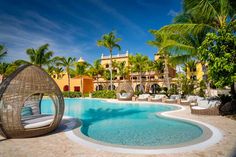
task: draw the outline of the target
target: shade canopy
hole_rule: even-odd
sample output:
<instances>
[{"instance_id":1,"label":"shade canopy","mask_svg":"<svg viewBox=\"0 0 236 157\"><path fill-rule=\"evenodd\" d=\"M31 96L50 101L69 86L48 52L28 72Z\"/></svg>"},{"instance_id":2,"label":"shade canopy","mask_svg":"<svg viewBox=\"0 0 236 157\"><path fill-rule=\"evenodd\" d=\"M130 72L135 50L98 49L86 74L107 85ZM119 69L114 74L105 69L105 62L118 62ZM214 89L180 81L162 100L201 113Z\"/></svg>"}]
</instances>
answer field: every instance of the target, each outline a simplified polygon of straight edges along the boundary
<instances>
[{"instance_id":1,"label":"shade canopy","mask_svg":"<svg viewBox=\"0 0 236 157\"><path fill-rule=\"evenodd\" d=\"M54 130L56 128L57 128L62 118L64 111L64 99L62 94L59 88L55 82L44 70L37 66L31 65L25 65L20 67L12 74L1 83L0 88L0 128L3 136L10 138L15 138L30 137L42 135ZM32 117L35 117L41 115L40 107L43 96L47 96L53 100L55 113L50 124L36 128L25 128L23 124L22 108L31 108L32 112ZM31 118L31 115L26 118Z\"/></svg>"}]
</instances>

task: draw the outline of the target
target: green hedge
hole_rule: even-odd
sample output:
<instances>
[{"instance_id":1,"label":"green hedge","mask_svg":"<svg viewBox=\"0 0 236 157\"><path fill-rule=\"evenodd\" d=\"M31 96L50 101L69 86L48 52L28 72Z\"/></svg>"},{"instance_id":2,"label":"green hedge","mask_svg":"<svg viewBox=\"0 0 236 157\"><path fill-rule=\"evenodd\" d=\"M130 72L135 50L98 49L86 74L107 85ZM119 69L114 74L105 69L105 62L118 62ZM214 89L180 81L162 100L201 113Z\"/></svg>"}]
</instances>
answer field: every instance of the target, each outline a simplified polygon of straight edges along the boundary
<instances>
[{"instance_id":1,"label":"green hedge","mask_svg":"<svg viewBox=\"0 0 236 157\"><path fill-rule=\"evenodd\" d=\"M82 96L81 92L63 92L63 96L66 97L74 98L77 97L81 97Z\"/></svg>"},{"instance_id":2,"label":"green hedge","mask_svg":"<svg viewBox=\"0 0 236 157\"><path fill-rule=\"evenodd\" d=\"M113 90L99 90L92 93L92 95L93 98L111 98L115 99L116 97L116 92Z\"/></svg>"}]
</instances>

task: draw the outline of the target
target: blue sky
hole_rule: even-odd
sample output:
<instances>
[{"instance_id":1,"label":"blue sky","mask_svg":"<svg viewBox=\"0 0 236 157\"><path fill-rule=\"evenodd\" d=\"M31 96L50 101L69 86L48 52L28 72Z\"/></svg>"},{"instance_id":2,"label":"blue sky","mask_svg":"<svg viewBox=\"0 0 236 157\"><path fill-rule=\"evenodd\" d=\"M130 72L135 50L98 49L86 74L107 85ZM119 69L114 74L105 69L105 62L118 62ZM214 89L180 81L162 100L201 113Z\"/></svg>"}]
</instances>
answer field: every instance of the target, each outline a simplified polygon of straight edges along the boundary
<instances>
[{"instance_id":1,"label":"blue sky","mask_svg":"<svg viewBox=\"0 0 236 157\"><path fill-rule=\"evenodd\" d=\"M68 0L64 1L54 0L26 0L22 1L18 0L0 0L0 44L4 44L7 48L8 54L6 61L12 61L16 59L28 59L25 53L26 48L36 48L43 44L48 43L50 44L50 50L54 51L54 55L67 57L70 56L78 58L81 56L90 63L99 58L103 52L105 56L109 54L108 50L100 47L97 47L96 42L105 33L115 30L118 37L122 38L120 44L122 49L120 53L123 53L128 50L131 54L140 53L147 55L153 60L153 54L156 53L157 49L148 45L147 41L153 39L152 35L147 31L151 29L158 29L165 25L170 24L174 16L181 11L181 0ZM119 53L115 49L114 54Z\"/></svg>"}]
</instances>

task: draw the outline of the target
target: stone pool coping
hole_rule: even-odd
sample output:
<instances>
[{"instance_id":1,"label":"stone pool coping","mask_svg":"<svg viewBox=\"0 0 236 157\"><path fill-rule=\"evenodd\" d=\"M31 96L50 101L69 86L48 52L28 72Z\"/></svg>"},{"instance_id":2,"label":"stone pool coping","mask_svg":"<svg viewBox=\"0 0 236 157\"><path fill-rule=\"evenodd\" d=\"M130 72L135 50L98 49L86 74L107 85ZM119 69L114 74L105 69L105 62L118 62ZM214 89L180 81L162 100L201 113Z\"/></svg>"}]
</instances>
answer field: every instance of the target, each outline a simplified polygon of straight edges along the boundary
<instances>
[{"instance_id":1,"label":"stone pool coping","mask_svg":"<svg viewBox=\"0 0 236 157\"><path fill-rule=\"evenodd\" d=\"M76 121L70 122L68 129L65 133L69 139L75 142L90 148L95 148L96 150L100 150L119 153L140 154L164 154L162 153L168 154L179 153L190 152L196 150L202 150L217 143L222 139L223 135L217 128L213 126L203 122L187 118L183 118L178 116L171 115L171 113L179 112L185 110L186 110L186 108L180 105L155 102L145 102L139 101L135 102L131 101L119 101L115 99L98 99L104 101L118 103L125 103L148 104L159 105L157 104L176 106L180 108L179 110L168 111L159 113L157 113L157 116L160 116L166 118L170 118L175 119L194 124L198 126L203 130L203 134L200 137L188 142L183 143L175 145L168 146L154 147L148 147L150 148L144 147L126 146L111 144L109 144L94 140L84 135L80 132L80 128L81 126L73 130L73 129L77 122ZM84 98L87 99L92 99L90 98ZM65 117L63 118L67 118L69 117Z\"/></svg>"}]
</instances>

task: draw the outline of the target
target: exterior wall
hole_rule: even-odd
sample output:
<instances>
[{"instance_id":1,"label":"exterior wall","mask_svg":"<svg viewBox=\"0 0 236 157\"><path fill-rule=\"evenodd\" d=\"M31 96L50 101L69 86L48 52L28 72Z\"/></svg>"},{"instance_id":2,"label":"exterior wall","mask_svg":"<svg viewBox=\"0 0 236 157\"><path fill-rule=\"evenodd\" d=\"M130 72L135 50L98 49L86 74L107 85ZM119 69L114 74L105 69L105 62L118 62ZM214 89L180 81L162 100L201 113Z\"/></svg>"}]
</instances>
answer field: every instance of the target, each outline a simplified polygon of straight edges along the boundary
<instances>
[{"instance_id":1,"label":"exterior wall","mask_svg":"<svg viewBox=\"0 0 236 157\"><path fill-rule=\"evenodd\" d=\"M127 57L123 57L115 58L112 59L113 63L114 61L117 62L121 62L125 61L126 62L126 66L128 66L128 55ZM107 67L105 66L110 64L110 59L102 59L101 61L101 65L105 68Z\"/></svg>"},{"instance_id":2,"label":"exterior wall","mask_svg":"<svg viewBox=\"0 0 236 157\"><path fill-rule=\"evenodd\" d=\"M75 91L74 87L78 87L80 88L80 92L83 89L83 93L88 93L93 91L93 82L92 78L83 78L83 88L82 88L81 87L81 78L70 78L70 91ZM61 91L64 91L64 88L67 84L68 86L68 76L66 73L62 78L58 79L54 78L55 81L59 87Z\"/></svg>"},{"instance_id":3,"label":"exterior wall","mask_svg":"<svg viewBox=\"0 0 236 157\"><path fill-rule=\"evenodd\" d=\"M169 73L169 77L174 78L176 75L176 71L175 67L172 67L168 66ZM154 54L154 60L156 61L162 58L161 57L159 54L158 54ZM160 74L158 75L160 75L159 78L164 75L162 74L164 73Z\"/></svg>"},{"instance_id":4,"label":"exterior wall","mask_svg":"<svg viewBox=\"0 0 236 157\"><path fill-rule=\"evenodd\" d=\"M128 52L125 54L121 54L113 55L112 57L112 61L115 62L119 62L117 63L125 61L126 62L126 66L128 66L129 62ZM109 69L110 61L110 56L103 56L102 54L101 60L101 64L105 69Z\"/></svg>"},{"instance_id":5,"label":"exterior wall","mask_svg":"<svg viewBox=\"0 0 236 157\"><path fill-rule=\"evenodd\" d=\"M88 93L92 92L94 87L93 83L93 79L84 78L83 81L83 93Z\"/></svg>"},{"instance_id":6,"label":"exterior wall","mask_svg":"<svg viewBox=\"0 0 236 157\"><path fill-rule=\"evenodd\" d=\"M145 73L142 79L142 83L145 87L146 90L149 90L149 87L154 84L158 84L161 87L163 87L163 73L150 72L152 73L148 74L150 73ZM132 84L133 89L135 90L136 86L140 84L140 79L138 73L134 73L129 76L129 80ZM97 82L97 80L94 80L94 90L96 90L96 86L100 85L103 86L103 89L108 89L109 84L110 86L110 81L108 80L104 80L103 78L99 78ZM118 62L126 61L126 66L128 66L129 65L128 54L127 52L126 54L114 55L112 60ZM109 69L110 60L110 56L103 56L102 54L101 60L101 64L104 68ZM173 79L176 75L176 71L174 68L170 67L169 68L169 77L171 78L170 82L171 84L175 84L177 80ZM124 81L122 80L116 79L114 80L113 81L113 85L117 88L120 83ZM155 60L157 60L161 57L159 55L155 55ZM149 79L149 74L151 77L151 79Z\"/></svg>"},{"instance_id":7,"label":"exterior wall","mask_svg":"<svg viewBox=\"0 0 236 157\"><path fill-rule=\"evenodd\" d=\"M191 73L189 68L187 68L187 78L190 79L192 75L193 76L196 76L196 79L199 81L203 80L204 73L202 64L201 63L197 63L196 66L196 71L192 72Z\"/></svg>"}]
</instances>

